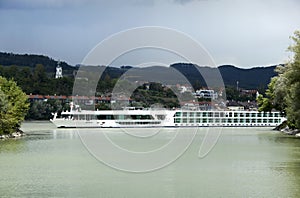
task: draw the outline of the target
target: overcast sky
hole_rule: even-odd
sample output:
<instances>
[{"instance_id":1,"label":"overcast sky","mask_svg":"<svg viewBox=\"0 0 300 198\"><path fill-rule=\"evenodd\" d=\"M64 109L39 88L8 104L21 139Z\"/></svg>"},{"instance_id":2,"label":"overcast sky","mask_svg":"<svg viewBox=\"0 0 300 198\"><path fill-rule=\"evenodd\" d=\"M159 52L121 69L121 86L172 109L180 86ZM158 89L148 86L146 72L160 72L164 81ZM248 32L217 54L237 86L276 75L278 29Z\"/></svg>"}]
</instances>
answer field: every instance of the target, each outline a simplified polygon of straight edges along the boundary
<instances>
[{"instance_id":1,"label":"overcast sky","mask_svg":"<svg viewBox=\"0 0 300 198\"><path fill-rule=\"evenodd\" d=\"M300 1L296 0L105 0L0 0L0 51L6 52L44 54L55 59L60 59L74 65L81 62L88 52L100 42L111 35L123 30L143 26L160 26L174 29L186 33L204 46L212 56L217 65L226 64L231 64L241 67L263 66L287 62L289 54L285 51L292 42L289 38L296 29L300 30ZM133 60L127 59L120 63L125 65L136 64Z\"/></svg>"}]
</instances>

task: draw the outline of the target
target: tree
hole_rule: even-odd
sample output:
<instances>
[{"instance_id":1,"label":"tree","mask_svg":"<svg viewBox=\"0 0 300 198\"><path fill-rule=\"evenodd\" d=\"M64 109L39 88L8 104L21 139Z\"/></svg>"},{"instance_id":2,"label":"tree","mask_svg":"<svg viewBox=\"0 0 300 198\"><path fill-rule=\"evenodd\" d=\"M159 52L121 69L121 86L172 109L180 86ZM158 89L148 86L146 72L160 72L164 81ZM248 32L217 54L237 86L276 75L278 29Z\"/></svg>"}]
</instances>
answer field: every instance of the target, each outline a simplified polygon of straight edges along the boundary
<instances>
[{"instance_id":1,"label":"tree","mask_svg":"<svg viewBox=\"0 0 300 198\"><path fill-rule=\"evenodd\" d=\"M233 100L238 101L239 99L239 92L235 87L231 86L227 86L226 89L226 95L228 100Z\"/></svg>"},{"instance_id":2,"label":"tree","mask_svg":"<svg viewBox=\"0 0 300 198\"><path fill-rule=\"evenodd\" d=\"M259 109L257 110L267 112L273 111L271 110L274 109L276 105L275 102L275 89L276 83L278 79L278 77L273 77L271 80L271 81L268 86L268 88L265 93L266 97L264 99L263 95L260 94L257 98ZM275 108L278 110L280 109Z\"/></svg>"},{"instance_id":3,"label":"tree","mask_svg":"<svg viewBox=\"0 0 300 198\"><path fill-rule=\"evenodd\" d=\"M48 90L47 81L48 83L48 78L46 74L44 66L41 64L37 64L34 70L34 71L32 79L34 83L33 84L33 93L36 94L46 94Z\"/></svg>"},{"instance_id":4,"label":"tree","mask_svg":"<svg viewBox=\"0 0 300 198\"><path fill-rule=\"evenodd\" d=\"M288 63L287 68L283 69L282 80L285 81L285 84L287 92L286 97L286 105L287 103L286 111L288 120L290 124L294 127L299 129L300 127L300 31L296 31L293 37L291 37L294 42L294 44L287 49L293 53L294 53L293 59Z\"/></svg>"},{"instance_id":5,"label":"tree","mask_svg":"<svg viewBox=\"0 0 300 198\"><path fill-rule=\"evenodd\" d=\"M273 108L279 110L287 116L289 127L296 128L300 129L300 31L296 31L292 37L291 37L294 42L295 43L288 48L294 55L292 59L289 63L284 66L277 66L276 71L279 75L271 79L271 81L266 92L266 98L259 97L258 102L261 110L265 111Z\"/></svg>"},{"instance_id":6,"label":"tree","mask_svg":"<svg viewBox=\"0 0 300 198\"><path fill-rule=\"evenodd\" d=\"M26 119L33 120L48 120L52 117L52 113L57 112L59 115L62 111L69 110L69 105L59 100L53 99L49 99L46 101L42 100L38 100L33 102L30 104L30 108L27 115L26 114Z\"/></svg>"},{"instance_id":7,"label":"tree","mask_svg":"<svg viewBox=\"0 0 300 198\"><path fill-rule=\"evenodd\" d=\"M9 134L16 131L20 126L21 122L23 121L26 114L28 110L29 105L27 96L16 83L12 80L7 80L7 79L0 76L0 134Z\"/></svg>"}]
</instances>

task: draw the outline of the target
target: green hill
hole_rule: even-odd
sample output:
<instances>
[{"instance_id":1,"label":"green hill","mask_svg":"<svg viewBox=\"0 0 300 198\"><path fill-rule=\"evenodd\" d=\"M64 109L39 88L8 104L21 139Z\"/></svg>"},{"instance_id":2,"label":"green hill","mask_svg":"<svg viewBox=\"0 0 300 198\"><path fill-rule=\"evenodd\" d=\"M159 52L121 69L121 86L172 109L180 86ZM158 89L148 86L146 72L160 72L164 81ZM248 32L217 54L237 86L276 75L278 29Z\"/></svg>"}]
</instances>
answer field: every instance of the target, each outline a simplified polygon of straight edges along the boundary
<instances>
[{"instance_id":1,"label":"green hill","mask_svg":"<svg viewBox=\"0 0 300 198\"><path fill-rule=\"evenodd\" d=\"M247 89L251 89L266 88L270 80L273 76L277 75L274 70L276 66L262 67L258 67L246 69L239 68L231 65L224 65L218 67L220 73L226 86L236 86L238 81L240 87ZM198 70L195 65L187 63L177 63L170 66L180 71L193 85L198 81L202 87L207 85L200 73L212 73L217 68L205 67L197 67L200 69Z\"/></svg>"},{"instance_id":2,"label":"green hill","mask_svg":"<svg viewBox=\"0 0 300 198\"><path fill-rule=\"evenodd\" d=\"M58 61L47 56L41 55L21 54L17 54L0 52L0 67L0 75L3 75L9 78L13 77L18 79L16 71L28 72L28 70L34 73L34 68L39 64L43 65L45 71L48 78L53 78ZM243 69L230 65L224 65L218 67L219 70L225 85L235 87L238 80L239 84L239 87L247 89L264 89L270 81L270 78L276 75L274 71L276 66L264 67L258 67L247 69ZM206 67L202 67L198 70L195 65L188 63L174 63L170 67L177 70L187 78L193 86L206 86L206 82L201 75L202 72L207 73L211 73L217 68ZM120 67L107 67L102 76L102 80L107 76L111 79L116 79L132 68L131 66L122 66ZM63 69L63 75L66 77L74 78L74 74L78 67L70 65L65 62L60 62ZM139 69L148 72L155 71L155 67L141 68ZM163 68L161 73L168 77L168 68L164 69ZM173 79L169 83L175 83Z\"/></svg>"},{"instance_id":3,"label":"green hill","mask_svg":"<svg viewBox=\"0 0 300 198\"><path fill-rule=\"evenodd\" d=\"M44 66L45 70L49 75L53 74L54 75L56 71L55 67L56 68L58 61L51 58L47 56L42 55L22 54L17 54L0 52L0 65L5 66L14 66L12 65L19 67L28 67L32 69L34 69L37 64L41 64ZM62 61L61 63L60 61L60 65L63 69L64 73L64 75L73 75L73 71L77 69L76 68Z\"/></svg>"}]
</instances>

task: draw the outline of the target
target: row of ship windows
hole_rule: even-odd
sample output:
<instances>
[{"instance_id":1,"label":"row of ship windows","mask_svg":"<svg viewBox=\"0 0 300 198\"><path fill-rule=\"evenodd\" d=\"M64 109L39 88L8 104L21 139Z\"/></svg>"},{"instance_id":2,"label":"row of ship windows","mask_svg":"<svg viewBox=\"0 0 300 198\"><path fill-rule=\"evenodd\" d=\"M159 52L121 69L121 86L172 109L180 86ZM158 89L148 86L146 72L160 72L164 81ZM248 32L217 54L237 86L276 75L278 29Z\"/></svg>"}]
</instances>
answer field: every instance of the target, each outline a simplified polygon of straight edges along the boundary
<instances>
[{"instance_id":1,"label":"row of ship windows","mask_svg":"<svg viewBox=\"0 0 300 198\"><path fill-rule=\"evenodd\" d=\"M223 112L176 112L174 116L175 117L280 117L280 115L278 112L274 113L263 112L261 113L236 113L231 112L227 113Z\"/></svg>"},{"instance_id":2,"label":"row of ship windows","mask_svg":"<svg viewBox=\"0 0 300 198\"><path fill-rule=\"evenodd\" d=\"M117 122L118 124L125 125L147 125L152 124L150 125L155 124L160 124L162 123L158 121L154 121L152 122Z\"/></svg>"},{"instance_id":3,"label":"row of ship windows","mask_svg":"<svg viewBox=\"0 0 300 198\"><path fill-rule=\"evenodd\" d=\"M225 123L227 124L222 123L218 124L212 123L213 124L207 123L203 124L203 123L201 124L197 123L193 124L195 123L188 124L184 124L180 123L182 124L175 124L175 126L237 126L235 127L242 126L272 126L269 122L268 124L266 123L263 124L259 123L260 124L256 123L245 124L237 123L234 124L230 123L231 124Z\"/></svg>"},{"instance_id":4,"label":"row of ship windows","mask_svg":"<svg viewBox=\"0 0 300 198\"><path fill-rule=\"evenodd\" d=\"M73 115L73 119L78 120L92 120L96 119L101 120L153 120L153 117L150 115L95 115ZM69 118L70 116L71 115L66 115L62 117L65 118Z\"/></svg>"},{"instance_id":5,"label":"row of ship windows","mask_svg":"<svg viewBox=\"0 0 300 198\"><path fill-rule=\"evenodd\" d=\"M232 119L228 119L224 118L220 119L206 118L201 119L199 118L189 118L191 119L183 118L184 119L178 118L174 118L174 123L279 123L280 121L280 119L236 119L238 118Z\"/></svg>"}]
</instances>

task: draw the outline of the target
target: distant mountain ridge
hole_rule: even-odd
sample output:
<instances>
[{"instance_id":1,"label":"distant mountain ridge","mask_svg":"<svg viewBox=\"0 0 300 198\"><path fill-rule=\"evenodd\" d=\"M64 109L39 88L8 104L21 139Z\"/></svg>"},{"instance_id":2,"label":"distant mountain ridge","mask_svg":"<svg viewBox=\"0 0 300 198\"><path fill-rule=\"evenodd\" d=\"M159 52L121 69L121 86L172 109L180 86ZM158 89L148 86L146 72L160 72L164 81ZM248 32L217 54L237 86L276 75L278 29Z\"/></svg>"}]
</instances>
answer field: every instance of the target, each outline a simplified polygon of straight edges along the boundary
<instances>
[{"instance_id":1,"label":"distant mountain ridge","mask_svg":"<svg viewBox=\"0 0 300 198\"><path fill-rule=\"evenodd\" d=\"M261 67L257 67L246 69L237 68L237 67L230 65L224 65L218 67L223 78L224 82L224 84L234 86L236 86L238 81L239 86L245 88L253 89L262 86L266 87L272 77L276 76L277 74L275 71L276 66Z\"/></svg>"},{"instance_id":2,"label":"distant mountain ridge","mask_svg":"<svg viewBox=\"0 0 300 198\"><path fill-rule=\"evenodd\" d=\"M221 75L226 86L237 86L237 81L239 86L240 87L250 89L266 88L268 83L269 83L271 78L277 75L275 71L276 66L261 67L257 67L246 69L239 68L231 65L222 65L217 67ZM188 78L192 85L198 81L201 85L206 84L204 78L199 74L203 72L209 73L217 68L209 67L199 67L199 71L194 64L187 63L177 63L170 65L179 71Z\"/></svg>"},{"instance_id":3,"label":"distant mountain ridge","mask_svg":"<svg viewBox=\"0 0 300 198\"><path fill-rule=\"evenodd\" d=\"M23 67L25 66L33 69L37 64L42 64L44 67L46 72L49 73L55 73L55 69L57 65L58 61L51 58L47 56L42 55L24 54L18 54L10 53L0 52L0 65L5 66L10 66L14 65L16 66ZM78 70L75 67L70 65L65 62L61 61L63 62L60 62L60 65L63 69L65 74L72 74L74 70Z\"/></svg>"},{"instance_id":4,"label":"distant mountain ridge","mask_svg":"<svg viewBox=\"0 0 300 198\"><path fill-rule=\"evenodd\" d=\"M237 81L240 88L252 89L266 88L272 77L277 75L274 70L276 66L261 67L257 67L246 69L239 68L232 65L223 65L218 67L221 75L226 86L237 86ZM55 72L55 68L59 62L47 56L41 55L21 54L17 54L0 52L0 66L10 66L14 65L20 67L29 67L33 69L37 64L41 64L44 66L47 73L53 75ZM194 64L188 63L176 63L169 66L175 69L182 73L190 82L192 85L199 84L202 86L206 85L205 81L200 73L205 72L209 72L214 70L217 68L205 67L200 67L200 72L198 70ZM118 78L131 68L131 66L123 66L121 67L107 67L105 71L103 77L107 74L112 78ZM63 69L63 74L71 76L78 68L78 67L70 65L65 62L60 62Z\"/></svg>"}]
</instances>

